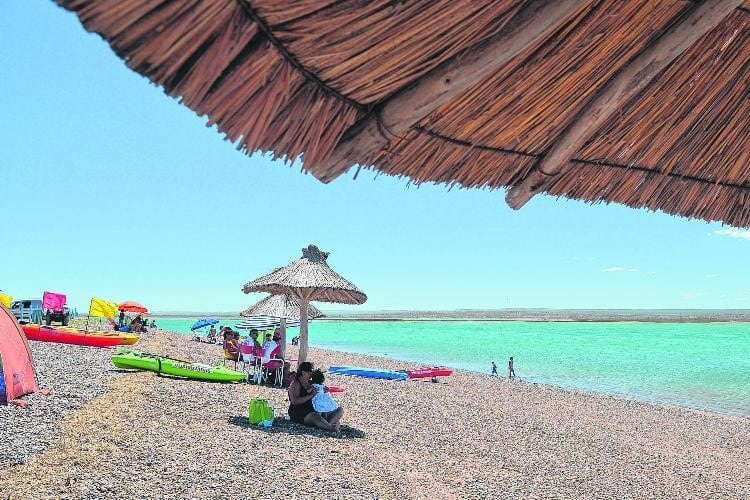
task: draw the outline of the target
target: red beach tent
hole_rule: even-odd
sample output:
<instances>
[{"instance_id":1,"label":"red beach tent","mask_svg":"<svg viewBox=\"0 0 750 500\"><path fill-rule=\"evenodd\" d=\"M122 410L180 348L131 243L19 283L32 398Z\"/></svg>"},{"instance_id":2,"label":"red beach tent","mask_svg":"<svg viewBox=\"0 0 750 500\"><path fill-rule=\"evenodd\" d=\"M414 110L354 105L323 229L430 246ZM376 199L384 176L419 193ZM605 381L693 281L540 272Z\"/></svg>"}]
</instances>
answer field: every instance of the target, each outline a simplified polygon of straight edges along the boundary
<instances>
[{"instance_id":1,"label":"red beach tent","mask_svg":"<svg viewBox=\"0 0 750 500\"><path fill-rule=\"evenodd\" d=\"M36 382L31 353L25 336L19 324L7 308L0 303L0 375L4 378L4 383L0 385L0 393L4 385L5 401L10 401L37 390ZM0 400L2 400L2 394L0 394Z\"/></svg>"}]
</instances>

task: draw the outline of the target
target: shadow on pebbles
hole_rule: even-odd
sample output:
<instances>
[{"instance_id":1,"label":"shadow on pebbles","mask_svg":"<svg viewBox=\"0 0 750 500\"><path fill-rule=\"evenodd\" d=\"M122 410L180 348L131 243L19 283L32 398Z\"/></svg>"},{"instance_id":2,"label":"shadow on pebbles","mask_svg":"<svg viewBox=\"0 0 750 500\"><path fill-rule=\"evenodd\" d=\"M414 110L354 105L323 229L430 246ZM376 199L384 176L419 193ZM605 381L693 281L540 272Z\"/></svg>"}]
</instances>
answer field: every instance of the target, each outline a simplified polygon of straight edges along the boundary
<instances>
[{"instance_id":1,"label":"shadow on pebbles","mask_svg":"<svg viewBox=\"0 0 750 500\"><path fill-rule=\"evenodd\" d=\"M229 423L239 427L264 433L273 434L283 433L293 435L306 435L324 438L349 439L361 439L365 437L365 432L342 424L340 436L331 432L298 424L284 418L275 418L271 427L266 427L250 424L247 416L234 416L229 419Z\"/></svg>"}]
</instances>

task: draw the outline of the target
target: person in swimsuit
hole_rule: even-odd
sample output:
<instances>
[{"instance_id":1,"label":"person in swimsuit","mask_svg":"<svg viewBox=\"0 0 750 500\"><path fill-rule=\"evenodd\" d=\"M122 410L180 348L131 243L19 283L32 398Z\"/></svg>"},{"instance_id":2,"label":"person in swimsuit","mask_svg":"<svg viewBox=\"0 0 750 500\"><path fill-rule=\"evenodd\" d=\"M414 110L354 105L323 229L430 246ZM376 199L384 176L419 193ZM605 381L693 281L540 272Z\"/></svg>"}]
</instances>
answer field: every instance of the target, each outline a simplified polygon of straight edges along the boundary
<instances>
[{"instance_id":1,"label":"person in swimsuit","mask_svg":"<svg viewBox=\"0 0 750 500\"><path fill-rule=\"evenodd\" d=\"M516 375L515 376L514 365L514 360L512 356L509 359L508 365L508 369L509 379L514 379Z\"/></svg>"},{"instance_id":2,"label":"person in swimsuit","mask_svg":"<svg viewBox=\"0 0 750 500\"><path fill-rule=\"evenodd\" d=\"M314 368L312 362L301 362L293 380L288 389L288 394L290 402L288 413L292 421L302 424L340 433L340 421L343 416L343 409L341 406L330 412L320 413L315 411L313 406L312 401L318 390L312 386L311 379Z\"/></svg>"}]
</instances>

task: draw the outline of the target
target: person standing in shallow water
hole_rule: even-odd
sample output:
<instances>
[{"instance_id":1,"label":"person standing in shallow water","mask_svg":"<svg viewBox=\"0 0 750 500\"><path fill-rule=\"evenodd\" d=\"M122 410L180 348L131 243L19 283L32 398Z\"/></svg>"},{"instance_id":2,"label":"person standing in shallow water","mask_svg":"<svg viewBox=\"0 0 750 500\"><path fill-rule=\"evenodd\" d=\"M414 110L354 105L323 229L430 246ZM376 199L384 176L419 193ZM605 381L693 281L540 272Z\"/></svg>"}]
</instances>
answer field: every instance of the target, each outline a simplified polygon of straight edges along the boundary
<instances>
[{"instance_id":1,"label":"person standing in shallow water","mask_svg":"<svg viewBox=\"0 0 750 500\"><path fill-rule=\"evenodd\" d=\"M493 361L492 360L491 367L491 375L496 376L498 376L497 366L495 362Z\"/></svg>"},{"instance_id":2,"label":"person standing in shallow water","mask_svg":"<svg viewBox=\"0 0 750 500\"><path fill-rule=\"evenodd\" d=\"M512 356L509 358L508 367L508 373L509 379L514 379L515 377L514 364L514 360Z\"/></svg>"}]
</instances>

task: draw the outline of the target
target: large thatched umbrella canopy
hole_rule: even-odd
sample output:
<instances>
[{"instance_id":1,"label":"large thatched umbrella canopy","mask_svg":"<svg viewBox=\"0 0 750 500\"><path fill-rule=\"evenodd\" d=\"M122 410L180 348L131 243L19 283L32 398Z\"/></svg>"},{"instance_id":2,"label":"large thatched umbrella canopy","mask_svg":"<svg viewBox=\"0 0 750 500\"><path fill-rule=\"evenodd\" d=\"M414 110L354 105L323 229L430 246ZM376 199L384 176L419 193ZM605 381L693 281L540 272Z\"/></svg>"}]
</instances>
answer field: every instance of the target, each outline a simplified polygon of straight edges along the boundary
<instances>
[{"instance_id":1,"label":"large thatched umbrella canopy","mask_svg":"<svg viewBox=\"0 0 750 500\"><path fill-rule=\"evenodd\" d=\"M251 317L255 316L276 318L280 319L282 357L284 357L286 345L286 326L287 320L296 321L301 321L301 306L300 301L296 297L285 294L279 294L275 295L270 295L241 312L239 316L246 317ZM307 315L308 319L317 319L325 315L312 304L308 304L307 309Z\"/></svg>"},{"instance_id":2,"label":"large thatched umbrella canopy","mask_svg":"<svg viewBox=\"0 0 750 500\"><path fill-rule=\"evenodd\" d=\"M750 78L750 0L415 0L409 1L251 0L55 0L78 15L87 29L101 34L128 66L151 79L217 127L248 153L261 149L292 160L303 154L304 168L326 182L357 165L420 182L433 182L466 187L509 188L506 200L517 209L539 192L596 202L611 202L750 227L750 102L746 96Z\"/></svg>"},{"instance_id":3,"label":"large thatched umbrella canopy","mask_svg":"<svg viewBox=\"0 0 750 500\"><path fill-rule=\"evenodd\" d=\"M279 268L264 276L245 284L243 288L244 293L259 292L268 292L274 294L287 294L299 299L300 315L300 339L299 362L306 360L308 348L308 307L310 301L315 301L351 304L363 304L368 297L353 284L331 269L327 264L328 252L322 252L315 244L302 249L302 258L296 260L285 267Z\"/></svg>"}]
</instances>

